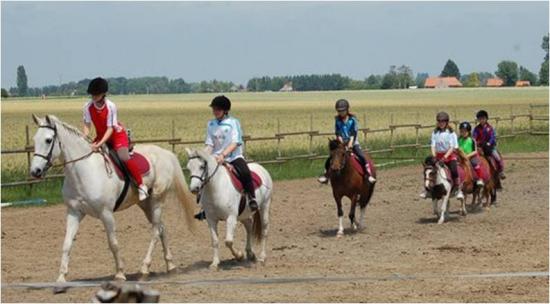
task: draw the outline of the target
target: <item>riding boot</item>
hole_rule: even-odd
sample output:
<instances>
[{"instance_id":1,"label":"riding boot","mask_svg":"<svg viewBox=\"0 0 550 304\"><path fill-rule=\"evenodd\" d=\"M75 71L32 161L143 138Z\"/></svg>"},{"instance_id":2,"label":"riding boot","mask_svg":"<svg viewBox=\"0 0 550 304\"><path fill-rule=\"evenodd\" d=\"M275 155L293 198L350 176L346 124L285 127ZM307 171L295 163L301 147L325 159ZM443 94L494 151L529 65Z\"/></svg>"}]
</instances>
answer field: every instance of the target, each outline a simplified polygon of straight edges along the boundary
<instances>
[{"instance_id":1,"label":"riding boot","mask_svg":"<svg viewBox=\"0 0 550 304\"><path fill-rule=\"evenodd\" d=\"M321 175L319 176L318 181L319 183L323 184L327 184L329 180L328 177L328 172L326 171Z\"/></svg>"},{"instance_id":2,"label":"riding boot","mask_svg":"<svg viewBox=\"0 0 550 304\"><path fill-rule=\"evenodd\" d=\"M206 219L206 215L204 210L200 210L197 214L194 215L194 218L200 221L204 220Z\"/></svg>"},{"instance_id":3,"label":"riding boot","mask_svg":"<svg viewBox=\"0 0 550 304\"><path fill-rule=\"evenodd\" d=\"M371 172L369 164L367 163L365 166L366 173L365 175L365 179L367 179L369 183L373 184L377 181L376 180L372 175L372 172Z\"/></svg>"},{"instance_id":4,"label":"riding boot","mask_svg":"<svg viewBox=\"0 0 550 304\"><path fill-rule=\"evenodd\" d=\"M480 165L478 165L474 167L474 170L477 176L477 178L476 185L482 187L484 186L484 183L482 178L483 176L482 172L481 168L482 169Z\"/></svg>"}]
</instances>

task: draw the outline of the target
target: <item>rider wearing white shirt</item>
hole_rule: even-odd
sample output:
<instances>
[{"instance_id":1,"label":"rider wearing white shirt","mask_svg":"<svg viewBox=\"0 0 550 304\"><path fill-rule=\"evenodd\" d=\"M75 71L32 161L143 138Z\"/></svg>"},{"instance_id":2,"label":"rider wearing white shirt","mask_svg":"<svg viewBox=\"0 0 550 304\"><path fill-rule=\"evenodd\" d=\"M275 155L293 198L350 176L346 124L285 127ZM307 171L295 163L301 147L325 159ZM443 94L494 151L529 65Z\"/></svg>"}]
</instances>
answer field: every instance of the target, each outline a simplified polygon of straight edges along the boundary
<instances>
[{"instance_id":1,"label":"rider wearing white shirt","mask_svg":"<svg viewBox=\"0 0 550 304\"><path fill-rule=\"evenodd\" d=\"M214 98L210 105L215 118L209 121L207 127L207 131L205 143L207 151L215 156L216 160L219 164L230 163L237 172L246 194L251 211L256 211L258 207L255 197L251 173L247 164L243 156L243 149L242 132L239 120L229 115L228 113L231 107L231 101L225 96L221 95ZM203 210L194 216L200 220L205 218Z\"/></svg>"}]
</instances>

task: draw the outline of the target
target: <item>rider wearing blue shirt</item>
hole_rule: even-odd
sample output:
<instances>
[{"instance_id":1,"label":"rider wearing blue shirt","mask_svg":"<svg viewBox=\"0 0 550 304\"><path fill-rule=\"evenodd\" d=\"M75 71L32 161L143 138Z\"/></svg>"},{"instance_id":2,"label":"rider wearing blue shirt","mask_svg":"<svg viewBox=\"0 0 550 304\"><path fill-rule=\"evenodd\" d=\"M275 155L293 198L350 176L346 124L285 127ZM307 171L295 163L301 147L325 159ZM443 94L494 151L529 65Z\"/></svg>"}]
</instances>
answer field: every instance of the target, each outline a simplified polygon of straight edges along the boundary
<instances>
[{"instance_id":1,"label":"rider wearing blue shirt","mask_svg":"<svg viewBox=\"0 0 550 304\"><path fill-rule=\"evenodd\" d=\"M360 146L358 138L358 132L359 128L357 120L355 116L349 112L349 103L346 99L341 99L336 102L335 108L338 114L335 118L335 133L337 140L342 143L346 144L347 148L352 150L366 170L365 178L367 178L370 183L374 183L376 180L372 175L371 169ZM319 177L318 181L321 183L327 183L330 163L330 156L325 163L325 173Z\"/></svg>"}]
</instances>

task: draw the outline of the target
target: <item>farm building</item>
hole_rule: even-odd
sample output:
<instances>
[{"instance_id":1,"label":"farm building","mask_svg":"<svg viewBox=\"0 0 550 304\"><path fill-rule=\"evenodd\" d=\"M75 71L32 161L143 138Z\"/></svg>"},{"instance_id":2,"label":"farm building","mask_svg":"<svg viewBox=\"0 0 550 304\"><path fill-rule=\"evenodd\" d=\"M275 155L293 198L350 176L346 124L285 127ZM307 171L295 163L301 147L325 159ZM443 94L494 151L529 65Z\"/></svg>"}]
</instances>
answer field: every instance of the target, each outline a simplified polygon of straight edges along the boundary
<instances>
[{"instance_id":1,"label":"farm building","mask_svg":"<svg viewBox=\"0 0 550 304\"><path fill-rule=\"evenodd\" d=\"M426 79L424 87L427 88L446 88L461 87L463 86L461 82L455 77L430 77Z\"/></svg>"},{"instance_id":2,"label":"farm building","mask_svg":"<svg viewBox=\"0 0 550 304\"><path fill-rule=\"evenodd\" d=\"M292 82L289 82L287 83L278 91L283 92L289 92L293 91Z\"/></svg>"},{"instance_id":3,"label":"farm building","mask_svg":"<svg viewBox=\"0 0 550 304\"><path fill-rule=\"evenodd\" d=\"M487 79L486 86L489 87L501 87L503 84L503 80L497 77L498 78L491 78Z\"/></svg>"},{"instance_id":4,"label":"farm building","mask_svg":"<svg viewBox=\"0 0 550 304\"><path fill-rule=\"evenodd\" d=\"M529 87L530 85L530 81L524 80L517 80L515 86L518 87Z\"/></svg>"}]
</instances>

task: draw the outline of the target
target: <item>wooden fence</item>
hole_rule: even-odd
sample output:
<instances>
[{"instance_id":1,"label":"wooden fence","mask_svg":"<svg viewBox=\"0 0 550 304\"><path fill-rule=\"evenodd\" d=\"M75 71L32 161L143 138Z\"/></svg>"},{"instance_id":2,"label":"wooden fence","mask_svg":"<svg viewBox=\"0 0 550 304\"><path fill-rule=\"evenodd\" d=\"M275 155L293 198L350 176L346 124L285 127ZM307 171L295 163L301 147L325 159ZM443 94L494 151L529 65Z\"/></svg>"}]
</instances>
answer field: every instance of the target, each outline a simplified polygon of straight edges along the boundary
<instances>
[{"instance_id":1,"label":"wooden fence","mask_svg":"<svg viewBox=\"0 0 550 304\"><path fill-rule=\"evenodd\" d=\"M308 131L288 132L280 132L280 121L277 119L277 133L272 136L256 137L248 135L243 136L244 150L246 154L246 145L251 142L266 141L276 141L277 158L273 159L256 161L261 164L280 164L296 159L311 160L321 159L327 157L325 153L321 155L315 153L313 142L316 137L325 136L333 136L335 132L323 132L313 129L313 117L310 115L310 127ZM403 124L393 124L393 114L390 114L390 123L387 128L374 129L366 128L359 129L363 142L367 142L368 134L389 133L389 146L376 150L367 150L370 155L385 153L391 154L400 149L414 149L414 158L421 149L429 147L429 144L421 144L421 131L425 129L433 129L435 125L423 125L419 123ZM509 117L491 117L499 138L513 137L521 134L542 135L548 135L548 129L544 131L536 130L533 126L534 122L541 121L548 122L548 115L534 115L533 110L540 108L548 108L548 104L541 105L530 105L529 113L523 114L515 114L512 109ZM282 156L282 140L297 136L308 136L308 150L306 154L287 156ZM173 120L170 138L133 140L134 143L143 143L166 144L170 145L174 153L177 147L203 144L204 140L184 140L175 137L175 124ZM20 149L8 150L1 150L2 155L9 154L26 154L28 172L30 172L30 166L34 148L30 142L29 126L26 126L25 131L26 146ZM26 180L1 184L1 187L29 186L50 179L62 178L64 174L52 174L43 179L38 180L30 178ZM414 143L400 144L395 143L397 131L403 129L413 130L415 134ZM520 119L529 120L528 129L518 130L515 123ZM503 122L509 122L510 132L506 134L498 133L499 125ZM391 163L377 164L378 168ZM459 122L455 120L451 122L458 126ZM393 159L391 157L380 157L386 159ZM246 157L250 162L255 160ZM395 159L403 160L403 156Z\"/></svg>"}]
</instances>

